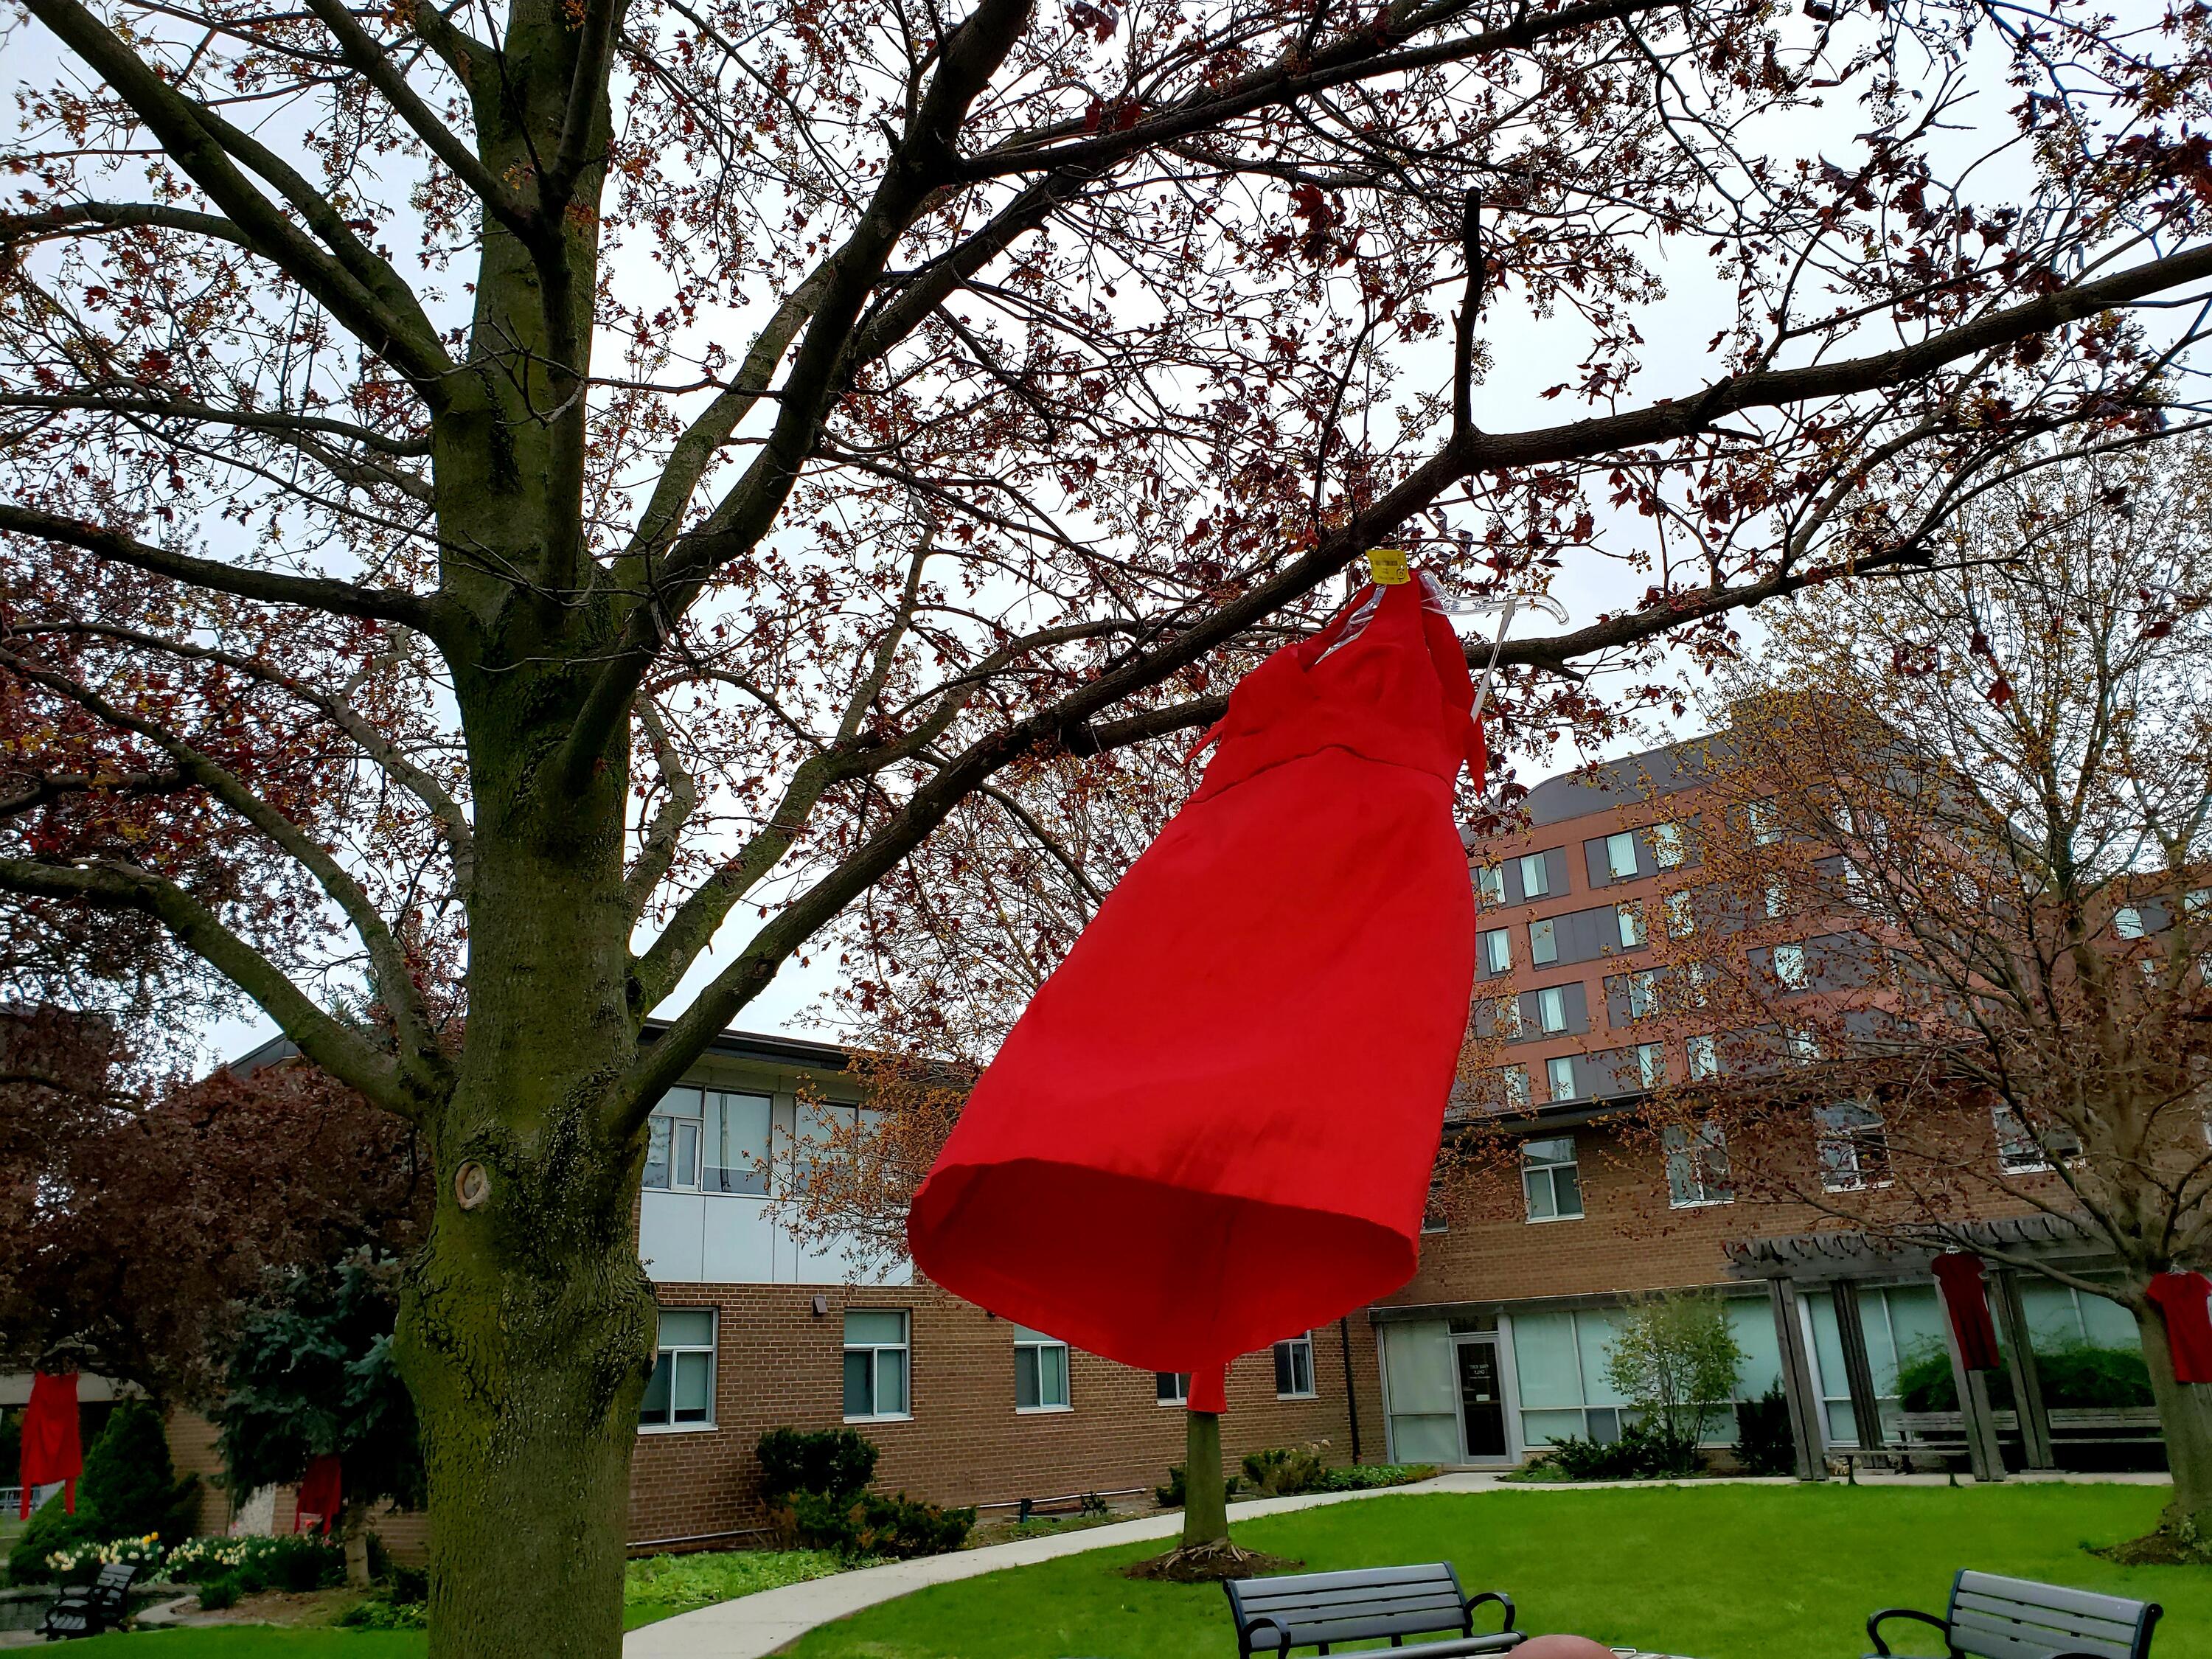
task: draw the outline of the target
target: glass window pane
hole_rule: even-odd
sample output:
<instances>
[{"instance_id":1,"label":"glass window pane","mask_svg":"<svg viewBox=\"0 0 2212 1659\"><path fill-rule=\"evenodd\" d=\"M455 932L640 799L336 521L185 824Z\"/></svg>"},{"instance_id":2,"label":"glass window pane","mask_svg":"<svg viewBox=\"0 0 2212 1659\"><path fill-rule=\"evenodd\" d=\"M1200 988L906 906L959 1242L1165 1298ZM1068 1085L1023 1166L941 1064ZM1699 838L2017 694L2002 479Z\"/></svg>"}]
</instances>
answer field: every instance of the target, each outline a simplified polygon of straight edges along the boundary
<instances>
[{"instance_id":1,"label":"glass window pane","mask_svg":"<svg viewBox=\"0 0 2212 1659\"><path fill-rule=\"evenodd\" d=\"M1622 904L1616 908L1619 944L1624 948L1633 948L1644 944L1644 933L1641 910L1633 904Z\"/></svg>"},{"instance_id":2,"label":"glass window pane","mask_svg":"<svg viewBox=\"0 0 2212 1659\"><path fill-rule=\"evenodd\" d=\"M1014 1327L1014 1340L1018 1343L1057 1344L1061 1340L1043 1331L1016 1323Z\"/></svg>"},{"instance_id":3,"label":"glass window pane","mask_svg":"<svg viewBox=\"0 0 2212 1659\"><path fill-rule=\"evenodd\" d=\"M1510 930L1503 928L1485 930L1480 935L1484 971L1498 975L1508 971L1511 965L1510 958Z\"/></svg>"},{"instance_id":4,"label":"glass window pane","mask_svg":"<svg viewBox=\"0 0 2212 1659\"><path fill-rule=\"evenodd\" d=\"M648 1146L642 1184L647 1189L665 1190L669 1187L670 1178L671 1121L666 1117L656 1115L648 1121Z\"/></svg>"},{"instance_id":5,"label":"glass window pane","mask_svg":"<svg viewBox=\"0 0 2212 1659\"><path fill-rule=\"evenodd\" d=\"M1555 1218L1556 1213L1548 1173L1542 1170L1529 1170L1523 1174L1529 1219L1535 1220Z\"/></svg>"},{"instance_id":6,"label":"glass window pane","mask_svg":"<svg viewBox=\"0 0 2212 1659\"><path fill-rule=\"evenodd\" d=\"M1584 1429L1583 1413L1578 1409L1568 1410L1530 1410L1522 1412L1523 1443L1534 1448L1542 1448L1551 1440L1582 1436Z\"/></svg>"},{"instance_id":7,"label":"glass window pane","mask_svg":"<svg viewBox=\"0 0 2212 1659\"><path fill-rule=\"evenodd\" d=\"M1581 1218L1584 1212L1579 1188L1578 1171L1574 1164L1569 1164L1552 1170L1550 1178L1553 1184L1556 1212L1562 1218Z\"/></svg>"},{"instance_id":8,"label":"glass window pane","mask_svg":"<svg viewBox=\"0 0 2212 1659\"><path fill-rule=\"evenodd\" d=\"M665 1352L657 1356L640 1408L639 1420L641 1424L659 1425L668 1423L671 1388L671 1357Z\"/></svg>"},{"instance_id":9,"label":"glass window pane","mask_svg":"<svg viewBox=\"0 0 2212 1659\"><path fill-rule=\"evenodd\" d=\"M1065 1346L1055 1344L1036 1349L1039 1364L1039 1399L1042 1405L1064 1407L1070 1403L1070 1392L1067 1376L1068 1350Z\"/></svg>"},{"instance_id":10,"label":"glass window pane","mask_svg":"<svg viewBox=\"0 0 2212 1659\"><path fill-rule=\"evenodd\" d=\"M1606 844L1609 875L1615 880L1632 878L1637 872L1636 843L1632 833L1623 832L1607 836Z\"/></svg>"},{"instance_id":11,"label":"glass window pane","mask_svg":"<svg viewBox=\"0 0 2212 1659\"><path fill-rule=\"evenodd\" d=\"M877 1350L878 1406L879 1413L887 1415L902 1414L908 1411L907 1356L903 1349Z\"/></svg>"},{"instance_id":12,"label":"glass window pane","mask_svg":"<svg viewBox=\"0 0 2212 1659\"><path fill-rule=\"evenodd\" d=\"M714 1339L714 1313L710 1309L661 1309L659 1315L659 1346L664 1348L678 1346L712 1347Z\"/></svg>"},{"instance_id":13,"label":"glass window pane","mask_svg":"<svg viewBox=\"0 0 2212 1659\"><path fill-rule=\"evenodd\" d=\"M1170 1373L1156 1373L1156 1397L1161 1403L1180 1403L1187 1398L1188 1380L1188 1374Z\"/></svg>"},{"instance_id":14,"label":"glass window pane","mask_svg":"<svg viewBox=\"0 0 2212 1659\"><path fill-rule=\"evenodd\" d=\"M690 1190L698 1185L699 1123L688 1120L672 1120L673 1139L670 1183L674 1188Z\"/></svg>"},{"instance_id":15,"label":"glass window pane","mask_svg":"<svg viewBox=\"0 0 2212 1659\"><path fill-rule=\"evenodd\" d=\"M844 1353L843 1413L848 1418L876 1415L873 1384L873 1352L869 1350L848 1351Z\"/></svg>"},{"instance_id":16,"label":"glass window pane","mask_svg":"<svg viewBox=\"0 0 2212 1659\"><path fill-rule=\"evenodd\" d=\"M1517 1314L1512 1320L1512 1344L1520 1399L1529 1408L1579 1407L1583 1401L1575 1354L1572 1315L1565 1311ZM1532 1443L1542 1444L1541 1435L1532 1436Z\"/></svg>"},{"instance_id":17,"label":"glass window pane","mask_svg":"<svg viewBox=\"0 0 2212 1659\"><path fill-rule=\"evenodd\" d=\"M678 1423L709 1421L711 1415L712 1356L705 1352L688 1352L673 1355L672 1419Z\"/></svg>"},{"instance_id":18,"label":"glass window pane","mask_svg":"<svg viewBox=\"0 0 2212 1659\"><path fill-rule=\"evenodd\" d=\"M657 1114L669 1116L697 1119L702 1114L702 1091L696 1087L678 1087L668 1091L654 1109Z\"/></svg>"},{"instance_id":19,"label":"glass window pane","mask_svg":"<svg viewBox=\"0 0 2212 1659\"><path fill-rule=\"evenodd\" d=\"M1553 921L1545 920L1529 923L1532 962L1538 964L1550 964L1557 960L1556 931Z\"/></svg>"},{"instance_id":20,"label":"glass window pane","mask_svg":"<svg viewBox=\"0 0 2212 1659\"><path fill-rule=\"evenodd\" d=\"M1016 1402L1018 1408L1036 1408L1041 1403L1039 1350L1036 1346L1025 1345L1015 1348Z\"/></svg>"},{"instance_id":21,"label":"glass window pane","mask_svg":"<svg viewBox=\"0 0 2212 1659\"><path fill-rule=\"evenodd\" d=\"M900 1311L861 1310L848 1312L844 1316L844 1342L848 1346L884 1344L894 1345L903 1344L906 1340L906 1315Z\"/></svg>"},{"instance_id":22,"label":"glass window pane","mask_svg":"<svg viewBox=\"0 0 2212 1659\"><path fill-rule=\"evenodd\" d=\"M1459 1407L1454 1350L1448 1322L1439 1320L1389 1324L1382 1328L1383 1364L1391 1413L1395 1415L1455 1414Z\"/></svg>"},{"instance_id":23,"label":"glass window pane","mask_svg":"<svg viewBox=\"0 0 2212 1659\"><path fill-rule=\"evenodd\" d=\"M1651 833L1656 862L1661 870L1671 870L1681 865L1685 855L1684 836L1680 825L1670 822L1653 825Z\"/></svg>"},{"instance_id":24,"label":"glass window pane","mask_svg":"<svg viewBox=\"0 0 2212 1659\"><path fill-rule=\"evenodd\" d=\"M1443 1464L1458 1462L1462 1455L1457 1413L1418 1415L1394 1413L1390 1418L1391 1440L1397 1458L1407 1462Z\"/></svg>"},{"instance_id":25,"label":"glass window pane","mask_svg":"<svg viewBox=\"0 0 2212 1659\"><path fill-rule=\"evenodd\" d=\"M1547 895L1549 891L1548 875L1546 859L1540 853L1522 856L1518 862L1524 898L1534 898Z\"/></svg>"},{"instance_id":26,"label":"glass window pane","mask_svg":"<svg viewBox=\"0 0 2212 1659\"><path fill-rule=\"evenodd\" d=\"M771 1098L758 1095L719 1093L708 1097L704 1115L705 1151L702 1186L711 1192L736 1194L764 1195L769 1192L767 1169L772 1109Z\"/></svg>"},{"instance_id":27,"label":"glass window pane","mask_svg":"<svg viewBox=\"0 0 2212 1659\"><path fill-rule=\"evenodd\" d=\"M1555 1101L1572 1099L1576 1093L1572 1058L1569 1056L1553 1058L1546 1063L1552 1098Z\"/></svg>"}]
</instances>

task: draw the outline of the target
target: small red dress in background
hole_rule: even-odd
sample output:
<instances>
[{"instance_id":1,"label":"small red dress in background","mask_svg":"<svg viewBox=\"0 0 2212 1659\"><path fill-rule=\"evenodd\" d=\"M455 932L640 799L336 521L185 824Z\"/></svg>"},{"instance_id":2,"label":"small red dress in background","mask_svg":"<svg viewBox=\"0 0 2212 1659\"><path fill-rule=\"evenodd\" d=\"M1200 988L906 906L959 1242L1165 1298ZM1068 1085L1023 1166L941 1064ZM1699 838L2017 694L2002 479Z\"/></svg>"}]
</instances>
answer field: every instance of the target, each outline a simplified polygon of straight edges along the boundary
<instances>
[{"instance_id":1,"label":"small red dress in background","mask_svg":"<svg viewBox=\"0 0 2212 1659\"><path fill-rule=\"evenodd\" d=\"M20 1515L25 1518L31 1515L33 1487L63 1481L65 1513L74 1514L74 1487L83 1468L76 1373L52 1375L35 1372L21 1431Z\"/></svg>"},{"instance_id":2,"label":"small red dress in background","mask_svg":"<svg viewBox=\"0 0 2212 1659\"><path fill-rule=\"evenodd\" d=\"M915 1264L934 1281L996 1313L1142 1370L1192 1372L1194 1408L1220 1410L1220 1370L1232 1358L1309 1329L1401 1285L1414 1273L1421 1215L1469 1012L1474 939L1471 882L1452 801L1462 764L1480 781L1486 763L1462 647L1424 580L1364 590L1318 635L1270 655L1232 691L1201 786L1123 878L1024 1014L981 1079L912 1207L908 1227Z\"/></svg>"},{"instance_id":3,"label":"small red dress in background","mask_svg":"<svg viewBox=\"0 0 2212 1659\"><path fill-rule=\"evenodd\" d=\"M337 1455L323 1455L312 1459L303 1476L297 1494L293 1531L312 1530L330 1533L342 1507L342 1461Z\"/></svg>"},{"instance_id":4,"label":"small red dress in background","mask_svg":"<svg viewBox=\"0 0 2212 1659\"><path fill-rule=\"evenodd\" d=\"M2185 1383L2212 1383L2212 1316L2208 1316L2208 1297L2212 1297L2212 1285L2202 1273L2171 1272L2153 1276L2146 1287L2146 1295L2158 1306L2166 1327L2175 1380Z\"/></svg>"},{"instance_id":5,"label":"small red dress in background","mask_svg":"<svg viewBox=\"0 0 2212 1659\"><path fill-rule=\"evenodd\" d=\"M1935 1258L1931 1272L1942 1288L1942 1300L1958 1345L1962 1366L1967 1370L1999 1369L2002 1362L1996 1334L1987 1302L1982 1263L1978 1256L1965 1252L1948 1252Z\"/></svg>"}]
</instances>

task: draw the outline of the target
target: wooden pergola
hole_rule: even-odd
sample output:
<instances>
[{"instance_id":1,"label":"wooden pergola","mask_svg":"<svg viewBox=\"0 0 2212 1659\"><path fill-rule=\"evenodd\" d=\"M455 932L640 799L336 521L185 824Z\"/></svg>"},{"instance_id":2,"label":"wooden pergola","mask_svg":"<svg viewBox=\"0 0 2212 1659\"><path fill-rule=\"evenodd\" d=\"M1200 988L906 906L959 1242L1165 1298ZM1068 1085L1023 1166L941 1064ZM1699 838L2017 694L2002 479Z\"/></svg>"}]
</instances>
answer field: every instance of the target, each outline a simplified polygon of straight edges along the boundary
<instances>
[{"instance_id":1,"label":"wooden pergola","mask_svg":"<svg viewBox=\"0 0 2212 1659\"><path fill-rule=\"evenodd\" d=\"M1728 1242L1724 1247L1733 1278L1766 1282L1773 1312L1800 1480L1827 1479L1820 1400L1798 1310L1802 1291L1825 1288L1832 1298L1860 1450L1881 1451L1886 1443L1859 1306L1858 1290L1868 1282L1929 1279L1936 1256L1949 1249L1975 1252L1985 1259L1991 1311L2001 1331L2027 1467L2056 1468L2049 1416L2042 1395L2014 1263L2047 1260L2079 1274L2109 1267L2111 1256L2087 1231L2060 1218L2038 1215L1969 1224L1942 1243L1898 1241L1843 1231ZM1985 1372L1965 1370L1947 1305L1942 1322L1960 1406L1970 1466L1976 1480L2002 1480L2006 1474Z\"/></svg>"}]
</instances>

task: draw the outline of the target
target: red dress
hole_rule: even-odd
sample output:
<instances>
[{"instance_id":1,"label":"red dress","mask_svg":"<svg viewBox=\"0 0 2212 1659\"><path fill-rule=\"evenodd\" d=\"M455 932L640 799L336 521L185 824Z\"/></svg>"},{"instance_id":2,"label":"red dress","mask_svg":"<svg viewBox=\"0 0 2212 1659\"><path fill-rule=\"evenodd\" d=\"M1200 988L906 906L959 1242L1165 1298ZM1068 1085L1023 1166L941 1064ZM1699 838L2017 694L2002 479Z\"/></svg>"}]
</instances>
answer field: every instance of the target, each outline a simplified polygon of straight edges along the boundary
<instances>
[{"instance_id":1,"label":"red dress","mask_svg":"<svg viewBox=\"0 0 2212 1659\"><path fill-rule=\"evenodd\" d=\"M33 1486L63 1481L65 1512L74 1514L74 1486L83 1468L76 1373L52 1375L35 1373L21 1431L21 1516L30 1516Z\"/></svg>"},{"instance_id":2,"label":"red dress","mask_svg":"<svg viewBox=\"0 0 2212 1659\"><path fill-rule=\"evenodd\" d=\"M1961 1364L1966 1370L1996 1370L2003 1364L1984 1289L1983 1267L1979 1258L1969 1253L1952 1252L1937 1256L1932 1266L1959 1347Z\"/></svg>"},{"instance_id":3,"label":"red dress","mask_svg":"<svg viewBox=\"0 0 2212 1659\"><path fill-rule=\"evenodd\" d=\"M1452 798L1462 764L1480 781L1486 761L1462 648L1423 582L1365 589L1324 630L1265 659L1233 691L1201 786L1121 880L1019 1020L978 1085L909 1213L912 1255L928 1278L999 1314L1140 1369L1194 1372L1193 1405L1219 1410L1219 1370L1232 1357L1301 1333L1402 1285L1414 1272L1420 1217L1468 1020L1473 975L1474 902Z\"/></svg>"},{"instance_id":4,"label":"red dress","mask_svg":"<svg viewBox=\"0 0 2212 1659\"><path fill-rule=\"evenodd\" d=\"M2212 1285L2202 1273L2171 1272L2154 1276L2146 1287L2146 1295L2158 1306L2166 1326L2175 1380L2185 1383L2212 1383L2212 1317L2208 1317L2208 1297L2212 1297Z\"/></svg>"}]
</instances>

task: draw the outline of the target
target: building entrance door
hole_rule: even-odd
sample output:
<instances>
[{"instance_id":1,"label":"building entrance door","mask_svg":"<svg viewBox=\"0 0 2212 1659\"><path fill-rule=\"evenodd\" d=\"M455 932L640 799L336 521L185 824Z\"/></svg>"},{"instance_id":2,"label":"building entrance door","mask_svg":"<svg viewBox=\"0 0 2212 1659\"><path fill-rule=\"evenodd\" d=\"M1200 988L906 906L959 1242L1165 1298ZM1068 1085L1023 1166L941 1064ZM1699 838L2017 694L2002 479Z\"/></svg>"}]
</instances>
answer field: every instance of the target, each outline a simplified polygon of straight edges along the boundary
<instances>
[{"instance_id":1,"label":"building entrance door","mask_svg":"<svg viewBox=\"0 0 2212 1659\"><path fill-rule=\"evenodd\" d=\"M1503 1459L1509 1455L1498 1340L1492 1336L1460 1338L1456 1345L1457 1370L1465 1449L1469 1460Z\"/></svg>"}]
</instances>

